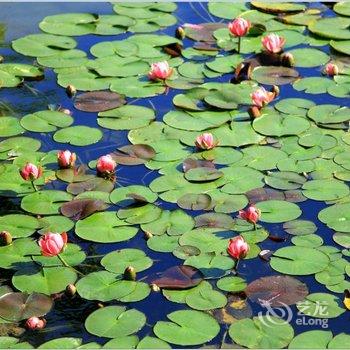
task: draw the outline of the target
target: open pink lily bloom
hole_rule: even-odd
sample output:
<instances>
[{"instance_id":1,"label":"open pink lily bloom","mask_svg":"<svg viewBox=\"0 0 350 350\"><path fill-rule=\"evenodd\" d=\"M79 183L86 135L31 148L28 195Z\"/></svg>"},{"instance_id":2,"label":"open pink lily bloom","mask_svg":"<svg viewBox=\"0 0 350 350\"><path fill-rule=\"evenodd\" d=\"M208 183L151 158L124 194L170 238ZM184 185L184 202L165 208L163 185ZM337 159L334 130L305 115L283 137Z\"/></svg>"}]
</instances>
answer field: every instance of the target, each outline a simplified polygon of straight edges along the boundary
<instances>
[{"instance_id":1,"label":"open pink lily bloom","mask_svg":"<svg viewBox=\"0 0 350 350\"><path fill-rule=\"evenodd\" d=\"M340 74L339 73L339 69L337 65L332 63L328 63L325 67L324 71L328 76L332 76Z\"/></svg>"},{"instance_id":2,"label":"open pink lily bloom","mask_svg":"<svg viewBox=\"0 0 350 350\"><path fill-rule=\"evenodd\" d=\"M282 37L274 33L272 33L262 38L262 43L264 47L268 52L273 53L278 53L282 51L283 47L285 44L286 40Z\"/></svg>"},{"instance_id":3,"label":"open pink lily bloom","mask_svg":"<svg viewBox=\"0 0 350 350\"><path fill-rule=\"evenodd\" d=\"M76 154L69 151L70 150L66 150L64 151L59 151L57 155L58 163L59 167L62 168L66 168L73 167L75 163L76 159Z\"/></svg>"},{"instance_id":4,"label":"open pink lily bloom","mask_svg":"<svg viewBox=\"0 0 350 350\"><path fill-rule=\"evenodd\" d=\"M112 173L114 172L117 165L116 163L110 155L104 155L106 156L101 156L98 160L96 166L97 171L102 174L105 173Z\"/></svg>"},{"instance_id":5,"label":"open pink lily bloom","mask_svg":"<svg viewBox=\"0 0 350 350\"><path fill-rule=\"evenodd\" d=\"M210 133L203 133L196 138L195 144L197 148L204 150L208 150L213 148L219 143L217 142L216 142L212 134Z\"/></svg>"},{"instance_id":6,"label":"open pink lily bloom","mask_svg":"<svg viewBox=\"0 0 350 350\"><path fill-rule=\"evenodd\" d=\"M25 327L30 330L39 330L44 328L46 324L46 322L45 320L35 316L28 318L25 324Z\"/></svg>"},{"instance_id":7,"label":"open pink lily bloom","mask_svg":"<svg viewBox=\"0 0 350 350\"><path fill-rule=\"evenodd\" d=\"M261 87L255 91L251 94L251 98L254 105L260 108L264 107L266 105L274 99L275 95L275 93L267 91L262 87Z\"/></svg>"}]
</instances>

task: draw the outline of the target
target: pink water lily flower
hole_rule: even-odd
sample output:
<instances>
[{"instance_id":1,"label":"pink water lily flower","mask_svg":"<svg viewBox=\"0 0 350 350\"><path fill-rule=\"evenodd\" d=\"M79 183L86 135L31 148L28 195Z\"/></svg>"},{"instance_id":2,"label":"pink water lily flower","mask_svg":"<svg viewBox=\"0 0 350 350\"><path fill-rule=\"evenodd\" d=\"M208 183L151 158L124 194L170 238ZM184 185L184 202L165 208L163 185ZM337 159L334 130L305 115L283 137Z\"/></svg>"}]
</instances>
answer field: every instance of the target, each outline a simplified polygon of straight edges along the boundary
<instances>
[{"instance_id":1,"label":"pink water lily flower","mask_svg":"<svg viewBox=\"0 0 350 350\"><path fill-rule=\"evenodd\" d=\"M196 138L195 143L196 147L199 149L204 150L208 150L213 148L218 144L211 133L203 133Z\"/></svg>"},{"instance_id":2,"label":"pink water lily flower","mask_svg":"<svg viewBox=\"0 0 350 350\"><path fill-rule=\"evenodd\" d=\"M332 76L340 74L339 73L339 69L337 65L332 63L329 63L325 66L324 73L327 74L328 76Z\"/></svg>"},{"instance_id":3,"label":"pink water lily flower","mask_svg":"<svg viewBox=\"0 0 350 350\"><path fill-rule=\"evenodd\" d=\"M251 23L247 20L239 17L237 18L228 24L229 31L236 37L241 37L246 35L249 30L251 26Z\"/></svg>"},{"instance_id":4,"label":"pink water lily flower","mask_svg":"<svg viewBox=\"0 0 350 350\"><path fill-rule=\"evenodd\" d=\"M39 246L40 246L42 255L49 257L56 256L61 253L64 249L66 245L68 240L67 233L64 232L60 234L58 233L51 233L49 232L41 237L38 242Z\"/></svg>"},{"instance_id":5,"label":"pink water lily flower","mask_svg":"<svg viewBox=\"0 0 350 350\"><path fill-rule=\"evenodd\" d=\"M229 243L227 250L228 254L235 259L239 260L245 258L247 254L249 251L249 246L242 236L238 236L230 240Z\"/></svg>"},{"instance_id":6,"label":"pink water lily flower","mask_svg":"<svg viewBox=\"0 0 350 350\"><path fill-rule=\"evenodd\" d=\"M255 225L257 223L261 216L261 211L253 205L251 205L245 210L240 210L239 213L239 218L246 220L246 221Z\"/></svg>"},{"instance_id":7,"label":"pink water lily flower","mask_svg":"<svg viewBox=\"0 0 350 350\"><path fill-rule=\"evenodd\" d=\"M286 40L282 37L274 33L272 33L262 38L262 43L264 47L268 52L273 53L278 53L282 51L283 47L285 44Z\"/></svg>"},{"instance_id":8,"label":"pink water lily flower","mask_svg":"<svg viewBox=\"0 0 350 350\"><path fill-rule=\"evenodd\" d=\"M58 163L59 167L62 168L69 168L74 166L76 159L76 154L69 151L70 150L67 150L63 151L59 151L57 155Z\"/></svg>"},{"instance_id":9,"label":"pink water lily flower","mask_svg":"<svg viewBox=\"0 0 350 350\"><path fill-rule=\"evenodd\" d=\"M43 319L35 316L28 318L25 324L25 327L30 330L38 330L43 329L46 325L46 320Z\"/></svg>"},{"instance_id":10,"label":"pink water lily flower","mask_svg":"<svg viewBox=\"0 0 350 350\"><path fill-rule=\"evenodd\" d=\"M112 173L114 172L117 165L116 163L110 155L103 155L105 156L101 156L98 160L96 166L97 171L101 174Z\"/></svg>"},{"instance_id":11,"label":"pink water lily flower","mask_svg":"<svg viewBox=\"0 0 350 350\"><path fill-rule=\"evenodd\" d=\"M173 71L173 70L169 65L167 61L163 61L161 62L153 63L150 70L148 74L149 79L152 80L164 80L168 78L172 75Z\"/></svg>"},{"instance_id":12,"label":"pink water lily flower","mask_svg":"<svg viewBox=\"0 0 350 350\"><path fill-rule=\"evenodd\" d=\"M255 91L250 95L252 100L253 104L258 107L261 108L268 104L270 102L275 98L275 94L274 92L270 92L266 90L262 87L261 87Z\"/></svg>"},{"instance_id":13,"label":"pink water lily flower","mask_svg":"<svg viewBox=\"0 0 350 350\"><path fill-rule=\"evenodd\" d=\"M33 181L41 177L43 172L43 170L41 166L37 166L31 163L27 163L20 171L20 174L23 179L27 181Z\"/></svg>"}]
</instances>

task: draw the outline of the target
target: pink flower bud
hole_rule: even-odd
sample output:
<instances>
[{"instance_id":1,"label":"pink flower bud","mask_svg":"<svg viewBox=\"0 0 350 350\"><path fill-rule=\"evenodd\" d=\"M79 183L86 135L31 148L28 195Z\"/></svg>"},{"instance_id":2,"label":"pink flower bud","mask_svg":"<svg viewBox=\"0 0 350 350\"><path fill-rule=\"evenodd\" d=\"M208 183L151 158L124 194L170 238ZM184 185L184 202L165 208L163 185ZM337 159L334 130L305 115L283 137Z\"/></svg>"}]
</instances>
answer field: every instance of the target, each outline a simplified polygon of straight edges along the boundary
<instances>
[{"instance_id":1,"label":"pink flower bud","mask_svg":"<svg viewBox=\"0 0 350 350\"><path fill-rule=\"evenodd\" d=\"M255 91L250 95L253 103L256 106L260 108L263 107L273 100L275 96L275 93L266 91L263 87L261 87Z\"/></svg>"},{"instance_id":2,"label":"pink flower bud","mask_svg":"<svg viewBox=\"0 0 350 350\"><path fill-rule=\"evenodd\" d=\"M332 76L340 74L339 73L339 69L337 65L332 63L329 63L325 66L324 73L327 74L328 76Z\"/></svg>"},{"instance_id":3,"label":"pink flower bud","mask_svg":"<svg viewBox=\"0 0 350 350\"><path fill-rule=\"evenodd\" d=\"M161 62L153 63L149 72L148 76L150 80L158 80L156 79L164 80L168 78L172 75L173 71L172 67L171 69L167 61L165 61Z\"/></svg>"},{"instance_id":4,"label":"pink flower bud","mask_svg":"<svg viewBox=\"0 0 350 350\"><path fill-rule=\"evenodd\" d=\"M4 246L9 245L12 243L12 234L11 236L10 232L6 231L1 231L0 234L0 245Z\"/></svg>"},{"instance_id":5,"label":"pink flower bud","mask_svg":"<svg viewBox=\"0 0 350 350\"><path fill-rule=\"evenodd\" d=\"M48 233L41 237L38 242L39 246L40 246L42 255L49 257L56 256L61 253L64 249L67 243L68 238L66 233L64 231L62 234L54 233Z\"/></svg>"},{"instance_id":6,"label":"pink flower bud","mask_svg":"<svg viewBox=\"0 0 350 350\"><path fill-rule=\"evenodd\" d=\"M247 254L249 251L249 246L242 236L238 236L230 240L227 251L229 255L235 259L239 260L245 258Z\"/></svg>"},{"instance_id":7,"label":"pink flower bud","mask_svg":"<svg viewBox=\"0 0 350 350\"><path fill-rule=\"evenodd\" d=\"M261 216L261 211L253 205L251 205L245 210L240 210L239 213L239 218L246 220L246 221L255 225L260 218Z\"/></svg>"},{"instance_id":8,"label":"pink flower bud","mask_svg":"<svg viewBox=\"0 0 350 350\"><path fill-rule=\"evenodd\" d=\"M98 160L96 166L96 168L99 174L112 173L114 172L117 165L116 163L110 155L104 155L106 156L101 156Z\"/></svg>"},{"instance_id":9,"label":"pink flower bud","mask_svg":"<svg viewBox=\"0 0 350 350\"><path fill-rule=\"evenodd\" d=\"M236 37L241 37L246 35L249 30L251 26L251 23L247 20L239 17L229 23L228 28L232 35Z\"/></svg>"},{"instance_id":10,"label":"pink flower bud","mask_svg":"<svg viewBox=\"0 0 350 350\"><path fill-rule=\"evenodd\" d=\"M46 325L46 320L35 316L28 318L25 324L25 327L29 330L38 330L43 329Z\"/></svg>"},{"instance_id":11,"label":"pink flower bud","mask_svg":"<svg viewBox=\"0 0 350 350\"><path fill-rule=\"evenodd\" d=\"M65 113L64 114L72 116L71 115L73 114L72 111L66 108L61 108L60 107L59 112Z\"/></svg>"},{"instance_id":12,"label":"pink flower bud","mask_svg":"<svg viewBox=\"0 0 350 350\"><path fill-rule=\"evenodd\" d=\"M272 33L262 38L262 43L264 47L268 52L273 53L277 53L281 52L282 49L285 44L286 40L282 37L274 33Z\"/></svg>"},{"instance_id":13,"label":"pink flower bud","mask_svg":"<svg viewBox=\"0 0 350 350\"><path fill-rule=\"evenodd\" d=\"M37 166L31 163L27 163L20 171L20 174L23 179L27 181L29 181L27 180L33 181L41 177L42 175L42 167L40 166L37 167Z\"/></svg>"},{"instance_id":14,"label":"pink flower bud","mask_svg":"<svg viewBox=\"0 0 350 350\"><path fill-rule=\"evenodd\" d=\"M69 168L74 166L76 159L76 154L69 151L70 150L67 150L63 151L59 151L57 155L58 163L59 167L62 168Z\"/></svg>"},{"instance_id":15,"label":"pink flower bud","mask_svg":"<svg viewBox=\"0 0 350 350\"><path fill-rule=\"evenodd\" d=\"M219 143L215 141L213 135L210 133L203 133L196 138L195 143L195 144L198 149L204 150L208 150L213 148Z\"/></svg>"}]
</instances>

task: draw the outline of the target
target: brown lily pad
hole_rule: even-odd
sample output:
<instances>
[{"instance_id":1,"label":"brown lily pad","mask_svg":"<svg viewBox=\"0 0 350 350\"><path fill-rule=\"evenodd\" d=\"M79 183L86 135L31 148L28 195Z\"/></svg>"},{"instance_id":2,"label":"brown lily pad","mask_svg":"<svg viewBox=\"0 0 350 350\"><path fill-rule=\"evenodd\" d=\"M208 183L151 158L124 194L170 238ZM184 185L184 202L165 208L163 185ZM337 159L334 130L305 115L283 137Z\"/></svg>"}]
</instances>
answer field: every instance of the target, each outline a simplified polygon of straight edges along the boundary
<instances>
[{"instance_id":1,"label":"brown lily pad","mask_svg":"<svg viewBox=\"0 0 350 350\"><path fill-rule=\"evenodd\" d=\"M104 203L104 202L100 200L88 199L75 199L65 203L61 206L60 210L63 215L74 220L78 220L83 219L98 211L102 211L107 209L108 205Z\"/></svg>"},{"instance_id":2,"label":"brown lily pad","mask_svg":"<svg viewBox=\"0 0 350 350\"><path fill-rule=\"evenodd\" d=\"M254 68L251 78L261 84L274 85L283 85L288 84L293 82L299 78L299 73L295 69L286 67L278 66L262 66Z\"/></svg>"},{"instance_id":3,"label":"brown lily pad","mask_svg":"<svg viewBox=\"0 0 350 350\"><path fill-rule=\"evenodd\" d=\"M127 145L120 148L116 151L110 154L113 159L119 164L128 165L138 165L143 164L154 157L156 154L155 150L151 146L143 144L137 144L135 145Z\"/></svg>"},{"instance_id":4,"label":"brown lily pad","mask_svg":"<svg viewBox=\"0 0 350 350\"><path fill-rule=\"evenodd\" d=\"M245 291L246 294L250 300L261 303L259 304L268 303L272 307L276 307L286 305L292 305L304 299L309 293L307 286L297 279L289 276L269 276L260 278L250 283L247 287Z\"/></svg>"},{"instance_id":5,"label":"brown lily pad","mask_svg":"<svg viewBox=\"0 0 350 350\"><path fill-rule=\"evenodd\" d=\"M81 182L72 183L67 186L67 192L68 192L74 195L77 195L83 192L90 191L95 191L110 192L114 189L114 185L111 181L101 178L96 177L89 180Z\"/></svg>"},{"instance_id":6,"label":"brown lily pad","mask_svg":"<svg viewBox=\"0 0 350 350\"><path fill-rule=\"evenodd\" d=\"M87 168L85 165L82 165L76 168L60 169L56 171L56 177L61 180L69 183L86 181L94 177L94 175L90 174L86 174Z\"/></svg>"},{"instance_id":7,"label":"brown lily pad","mask_svg":"<svg viewBox=\"0 0 350 350\"><path fill-rule=\"evenodd\" d=\"M107 91L93 91L78 95L74 101L74 105L76 109L87 112L100 112L105 111L122 106L127 103L124 96L113 92Z\"/></svg>"},{"instance_id":8,"label":"brown lily pad","mask_svg":"<svg viewBox=\"0 0 350 350\"><path fill-rule=\"evenodd\" d=\"M31 294L15 292L6 294L0 298L0 317L1 317L9 321L17 322L22 320L27 319L33 316L42 316L48 313L51 309L53 305L53 302L51 298L43 294L37 293L33 293Z\"/></svg>"},{"instance_id":9,"label":"brown lily pad","mask_svg":"<svg viewBox=\"0 0 350 350\"><path fill-rule=\"evenodd\" d=\"M227 24L221 23L203 23L193 26L188 26L190 25L185 26L185 33L187 37L195 41L198 41L210 43L216 43L216 40L213 35L214 31L221 28L225 28Z\"/></svg>"},{"instance_id":10,"label":"brown lily pad","mask_svg":"<svg viewBox=\"0 0 350 350\"><path fill-rule=\"evenodd\" d=\"M197 160L192 158L188 158L184 160L183 165L183 170L185 173L190 170L193 169L202 167L207 168L211 168L215 169L215 164L210 161L201 160Z\"/></svg>"},{"instance_id":11,"label":"brown lily pad","mask_svg":"<svg viewBox=\"0 0 350 350\"><path fill-rule=\"evenodd\" d=\"M226 214L218 213L206 213L195 217L195 226L198 227L211 227L218 228L231 229L234 225L234 219L230 216Z\"/></svg>"},{"instance_id":12,"label":"brown lily pad","mask_svg":"<svg viewBox=\"0 0 350 350\"><path fill-rule=\"evenodd\" d=\"M185 265L178 265L180 266L175 266L168 269L161 273L159 277L151 281L151 283L156 285L161 288L172 289L185 289L193 287L199 284L204 279L202 273L197 269L193 267Z\"/></svg>"}]
</instances>

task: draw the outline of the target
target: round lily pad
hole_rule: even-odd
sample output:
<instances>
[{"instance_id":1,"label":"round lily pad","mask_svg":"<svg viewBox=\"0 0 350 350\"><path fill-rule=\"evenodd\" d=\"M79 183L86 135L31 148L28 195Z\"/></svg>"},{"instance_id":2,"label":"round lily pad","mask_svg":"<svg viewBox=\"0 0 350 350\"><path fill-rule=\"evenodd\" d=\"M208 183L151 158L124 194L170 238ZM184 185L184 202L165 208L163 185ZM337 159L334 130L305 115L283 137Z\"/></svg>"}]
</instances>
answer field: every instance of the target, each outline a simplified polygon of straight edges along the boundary
<instances>
[{"instance_id":1,"label":"round lily pad","mask_svg":"<svg viewBox=\"0 0 350 350\"><path fill-rule=\"evenodd\" d=\"M199 345L211 340L219 333L220 327L216 320L211 316L201 311L187 310L179 310L181 311L176 311L169 314L167 316L170 321L158 321L155 325L153 330L157 337L165 341L176 345L189 346Z\"/></svg>"},{"instance_id":2,"label":"round lily pad","mask_svg":"<svg viewBox=\"0 0 350 350\"><path fill-rule=\"evenodd\" d=\"M53 137L54 141L62 143L68 143L72 145L79 146L85 146L90 145L96 143L101 140L102 136L103 136L101 130L94 128L78 125L80 126L74 126L62 129L56 132Z\"/></svg>"},{"instance_id":3,"label":"round lily pad","mask_svg":"<svg viewBox=\"0 0 350 350\"><path fill-rule=\"evenodd\" d=\"M106 254L101 261L102 266L104 266L108 271L120 274L123 273L128 266L132 266L136 272L142 271L152 266L153 262L143 251L136 249L124 249L116 251Z\"/></svg>"},{"instance_id":4,"label":"round lily pad","mask_svg":"<svg viewBox=\"0 0 350 350\"><path fill-rule=\"evenodd\" d=\"M281 273L293 275L307 275L316 273L321 271L325 269L329 263L329 259L327 255L320 251L312 248L295 246L296 247L290 246L292 247L285 247L281 248L274 252L273 256L271 257L270 264L273 269Z\"/></svg>"},{"instance_id":5,"label":"round lily pad","mask_svg":"<svg viewBox=\"0 0 350 350\"><path fill-rule=\"evenodd\" d=\"M146 318L144 314L135 309L126 309L126 307L118 306L108 306L103 308L102 308L95 311L89 315L85 322L85 327L88 332L94 335L101 337L114 338L131 335L141 329L146 324Z\"/></svg>"},{"instance_id":6,"label":"round lily pad","mask_svg":"<svg viewBox=\"0 0 350 350\"><path fill-rule=\"evenodd\" d=\"M20 134L24 132L24 130L20 124L18 119L14 117L6 116L4 116L0 118L0 137L7 137L14 136Z\"/></svg>"},{"instance_id":7,"label":"round lily pad","mask_svg":"<svg viewBox=\"0 0 350 350\"><path fill-rule=\"evenodd\" d=\"M266 201L257 203L257 208L261 210L261 221L266 222L272 223L283 222L293 220L299 217L302 213L298 205L289 202L276 200L270 200Z\"/></svg>"},{"instance_id":8,"label":"round lily pad","mask_svg":"<svg viewBox=\"0 0 350 350\"><path fill-rule=\"evenodd\" d=\"M0 231L6 231L10 232L13 238L27 237L33 234L39 226L39 223L37 219L33 217L28 215L18 214L8 214L10 215L0 216Z\"/></svg>"}]
</instances>

